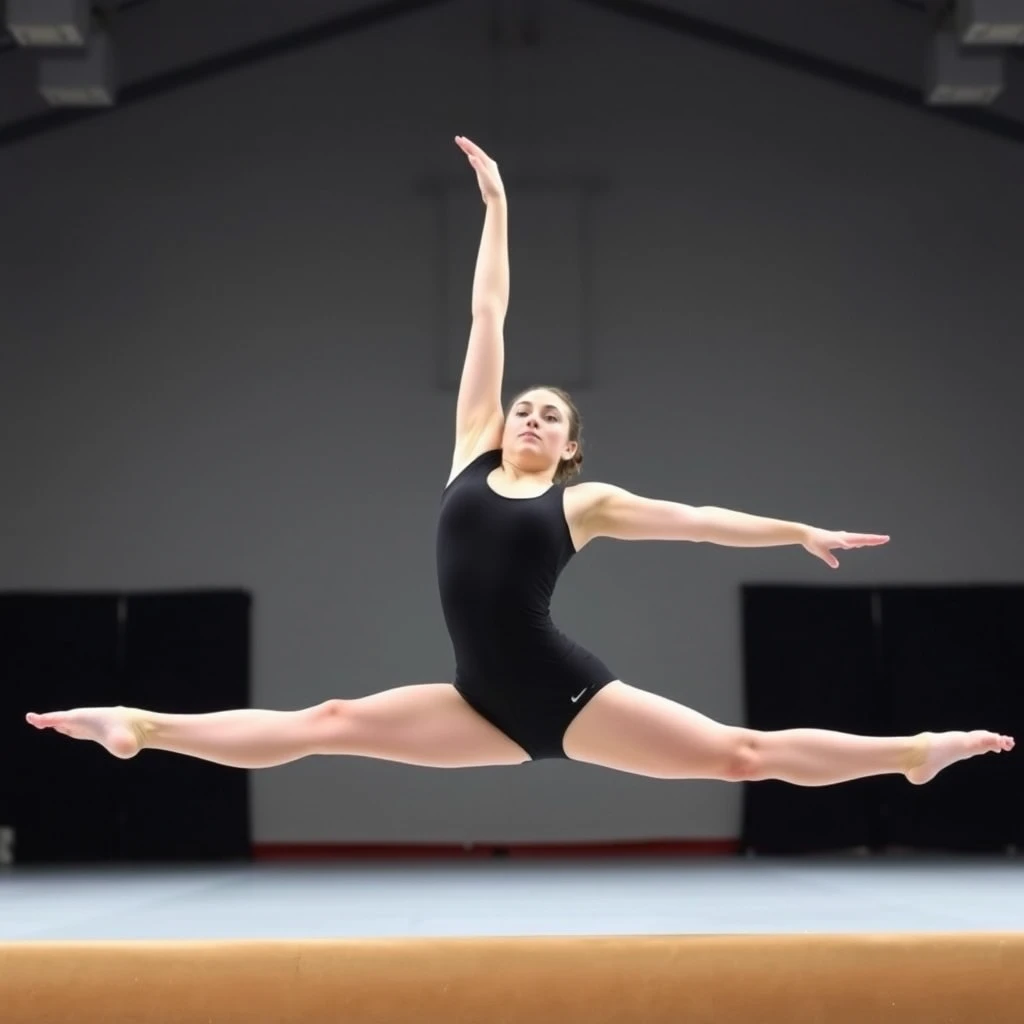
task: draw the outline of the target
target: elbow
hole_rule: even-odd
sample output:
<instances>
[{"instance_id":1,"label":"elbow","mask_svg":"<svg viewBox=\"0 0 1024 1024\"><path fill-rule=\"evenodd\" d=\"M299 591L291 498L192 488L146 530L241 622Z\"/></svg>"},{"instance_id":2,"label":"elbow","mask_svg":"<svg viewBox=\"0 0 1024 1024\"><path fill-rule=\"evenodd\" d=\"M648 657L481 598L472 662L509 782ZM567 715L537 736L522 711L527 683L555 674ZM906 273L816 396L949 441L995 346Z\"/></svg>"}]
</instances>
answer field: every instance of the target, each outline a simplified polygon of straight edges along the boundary
<instances>
[{"instance_id":1,"label":"elbow","mask_svg":"<svg viewBox=\"0 0 1024 1024\"><path fill-rule=\"evenodd\" d=\"M695 543L709 543L714 541L713 521L711 516L705 507L684 506L681 515L681 532L685 540Z\"/></svg>"},{"instance_id":2,"label":"elbow","mask_svg":"<svg viewBox=\"0 0 1024 1024\"><path fill-rule=\"evenodd\" d=\"M499 326L503 324L507 310L508 303L499 295L490 295L474 298L471 309L472 320L477 323L491 324Z\"/></svg>"}]
</instances>

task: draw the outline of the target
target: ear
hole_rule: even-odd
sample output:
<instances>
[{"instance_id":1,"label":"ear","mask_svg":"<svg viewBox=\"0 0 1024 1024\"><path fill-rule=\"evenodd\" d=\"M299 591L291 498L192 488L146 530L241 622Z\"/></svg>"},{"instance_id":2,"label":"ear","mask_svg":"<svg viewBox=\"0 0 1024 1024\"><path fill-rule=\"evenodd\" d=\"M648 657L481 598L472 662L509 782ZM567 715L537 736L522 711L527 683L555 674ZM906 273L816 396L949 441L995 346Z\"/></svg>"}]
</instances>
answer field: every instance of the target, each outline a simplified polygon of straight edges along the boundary
<instances>
[{"instance_id":1,"label":"ear","mask_svg":"<svg viewBox=\"0 0 1024 1024\"><path fill-rule=\"evenodd\" d=\"M578 448L578 442L569 442L563 452L562 457L563 461L571 461L576 455Z\"/></svg>"}]
</instances>

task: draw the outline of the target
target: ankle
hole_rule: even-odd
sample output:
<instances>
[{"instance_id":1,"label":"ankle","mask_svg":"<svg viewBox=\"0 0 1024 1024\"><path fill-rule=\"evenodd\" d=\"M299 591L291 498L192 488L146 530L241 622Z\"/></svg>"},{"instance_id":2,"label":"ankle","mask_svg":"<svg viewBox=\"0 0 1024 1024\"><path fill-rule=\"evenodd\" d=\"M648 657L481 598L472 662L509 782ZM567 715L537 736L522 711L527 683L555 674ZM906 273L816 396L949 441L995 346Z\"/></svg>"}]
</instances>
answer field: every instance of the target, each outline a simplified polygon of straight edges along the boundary
<instances>
[{"instance_id":1,"label":"ankle","mask_svg":"<svg viewBox=\"0 0 1024 1024\"><path fill-rule=\"evenodd\" d=\"M125 715L126 723L134 735L140 749L148 745L157 730L157 726L154 718L141 709L124 707L118 709Z\"/></svg>"},{"instance_id":2,"label":"ankle","mask_svg":"<svg viewBox=\"0 0 1024 1024\"><path fill-rule=\"evenodd\" d=\"M909 738L902 759L901 770L907 772L919 768L925 764L930 746L930 733L921 733Z\"/></svg>"}]
</instances>

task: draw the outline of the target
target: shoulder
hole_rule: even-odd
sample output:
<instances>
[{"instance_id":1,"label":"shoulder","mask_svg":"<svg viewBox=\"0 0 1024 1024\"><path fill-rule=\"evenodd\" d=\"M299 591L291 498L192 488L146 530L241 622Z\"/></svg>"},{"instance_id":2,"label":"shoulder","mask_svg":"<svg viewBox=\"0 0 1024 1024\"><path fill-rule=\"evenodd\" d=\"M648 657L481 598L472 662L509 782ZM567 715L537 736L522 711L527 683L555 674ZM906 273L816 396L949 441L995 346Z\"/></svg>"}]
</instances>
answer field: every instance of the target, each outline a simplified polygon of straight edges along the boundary
<instances>
[{"instance_id":1,"label":"shoulder","mask_svg":"<svg viewBox=\"0 0 1024 1024\"><path fill-rule=\"evenodd\" d=\"M445 486L446 490L459 478L475 467L486 468L488 471L501 463L502 457L502 448L486 448L482 451L456 454L453 460L448 479Z\"/></svg>"},{"instance_id":2,"label":"shoulder","mask_svg":"<svg viewBox=\"0 0 1024 1024\"><path fill-rule=\"evenodd\" d=\"M495 415L485 419L476 427L464 427L457 432L448 483L450 483L472 464L485 456L493 458L495 453L500 457L504 419L499 409Z\"/></svg>"},{"instance_id":3,"label":"shoulder","mask_svg":"<svg viewBox=\"0 0 1024 1024\"><path fill-rule=\"evenodd\" d=\"M627 493L621 488L608 483L591 481L587 481L576 484L565 486L565 498L567 505L571 503L575 509L582 513L589 512L608 500Z\"/></svg>"},{"instance_id":4,"label":"shoulder","mask_svg":"<svg viewBox=\"0 0 1024 1024\"><path fill-rule=\"evenodd\" d=\"M578 538L578 548L601 534L601 524L608 508L618 501L629 498L629 492L618 486L603 482L588 481L564 487L564 507L567 520L574 537Z\"/></svg>"}]
</instances>

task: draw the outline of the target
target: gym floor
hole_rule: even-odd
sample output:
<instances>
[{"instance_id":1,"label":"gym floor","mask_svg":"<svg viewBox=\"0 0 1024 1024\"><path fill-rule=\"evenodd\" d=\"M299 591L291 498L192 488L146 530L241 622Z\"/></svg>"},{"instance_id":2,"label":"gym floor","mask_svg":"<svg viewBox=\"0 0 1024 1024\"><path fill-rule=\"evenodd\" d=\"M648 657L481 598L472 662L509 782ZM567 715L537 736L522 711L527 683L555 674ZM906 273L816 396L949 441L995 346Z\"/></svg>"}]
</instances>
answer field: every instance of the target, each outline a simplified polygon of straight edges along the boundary
<instances>
[{"instance_id":1,"label":"gym floor","mask_svg":"<svg viewBox=\"0 0 1024 1024\"><path fill-rule=\"evenodd\" d=\"M1024 920L1024 870L1019 858L871 858L789 859L661 857L654 859L582 861L362 862L251 864L209 868L69 869L14 867L0 870L0 940L290 939L475 936L632 935L1017 931Z\"/></svg>"}]
</instances>

